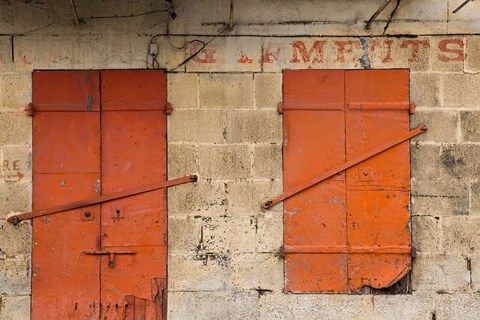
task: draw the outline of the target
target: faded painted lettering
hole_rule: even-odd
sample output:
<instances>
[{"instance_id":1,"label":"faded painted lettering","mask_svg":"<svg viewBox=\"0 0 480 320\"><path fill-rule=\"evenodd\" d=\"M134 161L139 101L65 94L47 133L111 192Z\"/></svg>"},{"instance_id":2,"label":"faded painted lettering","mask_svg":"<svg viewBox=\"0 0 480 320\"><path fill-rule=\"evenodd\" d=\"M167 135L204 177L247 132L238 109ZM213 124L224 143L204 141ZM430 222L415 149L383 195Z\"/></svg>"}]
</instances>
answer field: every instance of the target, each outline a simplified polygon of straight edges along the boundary
<instances>
[{"instance_id":1,"label":"faded painted lettering","mask_svg":"<svg viewBox=\"0 0 480 320\"><path fill-rule=\"evenodd\" d=\"M300 63L299 55L301 57L303 62L321 63L325 62L323 54L323 49L326 41L315 41L309 51L303 41L296 41L292 43L293 55L290 61L292 63ZM312 61L312 56L314 57Z\"/></svg>"},{"instance_id":2,"label":"faded painted lettering","mask_svg":"<svg viewBox=\"0 0 480 320\"><path fill-rule=\"evenodd\" d=\"M429 48L430 44L428 40L404 40L401 45L400 48L407 48L412 47L410 58L407 60L410 62L419 62L420 49L421 47L425 48Z\"/></svg>"},{"instance_id":3,"label":"faded painted lettering","mask_svg":"<svg viewBox=\"0 0 480 320\"><path fill-rule=\"evenodd\" d=\"M438 54L438 60L443 62L456 61L463 61L466 59L466 55L464 51L463 45L463 41L459 39L447 39L440 41L438 45L438 49L442 52Z\"/></svg>"}]
</instances>

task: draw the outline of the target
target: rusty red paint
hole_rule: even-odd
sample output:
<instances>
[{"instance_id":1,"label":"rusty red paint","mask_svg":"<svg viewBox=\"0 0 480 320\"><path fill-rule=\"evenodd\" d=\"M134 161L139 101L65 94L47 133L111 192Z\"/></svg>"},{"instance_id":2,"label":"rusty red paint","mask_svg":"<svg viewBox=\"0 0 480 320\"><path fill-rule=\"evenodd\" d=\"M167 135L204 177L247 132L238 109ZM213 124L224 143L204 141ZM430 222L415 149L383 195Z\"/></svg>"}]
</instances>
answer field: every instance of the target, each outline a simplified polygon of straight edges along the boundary
<instances>
[{"instance_id":1,"label":"rusty red paint","mask_svg":"<svg viewBox=\"0 0 480 320\"><path fill-rule=\"evenodd\" d=\"M253 59L248 57L248 56L245 52L241 51L240 54L240 56L238 60L238 63L245 64L249 64L253 63Z\"/></svg>"},{"instance_id":2,"label":"rusty red paint","mask_svg":"<svg viewBox=\"0 0 480 320\"><path fill-rule=\"evenodd\" d=\"M427 40L404 40L401 45L400 48L407 48L411 46L412 47L411 51L411 55L408 60L410 62L417 62L421 60L419 58L420 54L420 49L421 47L425 48L429 48L431 43Z\"/></svg>"},{"instance_id":3,"label":"rusty red paint","mask_svg":"<svg viewBox=\"0 0 480 320\"><path fill-rule=\"evenodd\" d=\"M292 51L293 49L292 59L289 61L292 63L299 63L300 61L299 56L301 56L303 62L308 62L310 61L314 63L321 63L326 62L323 55L324 47L326 41L322 41L316 40L308 51L304 41L296 41L292 43Z\"/></svg>"},{"instance_id":4,"label":"rusty red paint","mask_svg":"<svg viewBox=\"0 0 480 320\"><path fill-rule=\"evenodd\" d=\"M376 40L372 40L370 43L370 49L371 53L377 52L378 48L383 49L385 50L384 55L382 58L382 62L385 63L389 63L393 61L392 56L392 48L393 40L383 40L382 43L384 45L380 45L380 41Z\"/></svg>"},{"instance_id":5,"label":"rusty red paint","mask_svg":"<svg viewBox=\"0 0 480 320\"><path fill-rule=\"evenodd\" d=\"M166 180L166 77L162 71L116 71L94 72L72 71L34 72L34 105L44 109L34 115L34 209L38 210L95 197L101 194L112 194ZM128 297L133 295L135 308L134 319L163 319L165 298L160 301L151 295L153 291L159 291L153 279L166 279L166 202L164 189L50 215L33 221L32 280L32 318L39 319L122 319L127 315ZM55 92L61 92L64 84L69 95L55 96ZM91 107L85 107L85 96ZM49 90L53 86L59 90Z\"/></svg>"},{"instance_id":6,"label":"rusty red paint","mask_svg":"<svg viewBox=\"0 0 480 320\"><path fill-rule=\"evenodd\" d=\"M216 63L215 54L217 50L212 48L208 48L202 49L201 50L202 44L198 43L193 43L190 49L190 54L194 57L191 59L195 62L203 64L209 64ZM200 51L196 56L195 54L200 50Z\"/></svg>"},{"instance_id":7,"label":"rusty red paint","mask_svg":"<svg viewBox=\"0 0 480 320\"><path fill-rule=\"evenodd\" d=\"M286 291L301 292L335 292L339 293L360 292L365 285L377 288L388 287L407 273L410 269L409 191L409 142L404 141L373 157L349 167L346 172L335 175L289 198L284 204L284 232ZM302 108L284 109L285 136L284 155L284 189L288 190L325 172L360 157L392 137L406 135L410 112L408 70L371 70L367 71L311 70L309 71L284 71L284 104L302 105Z\"/></svg>"},{"instance_id":8,"label":"rusty red paint","mask_svg":"<svg viewBox=\"0 0 480 320\"><path fill-rule=\"evenodd\" d=\"M444 39L439 42L438 47L442 53L438 54L438 60L443 62L458 61L465 61L466 57L466 53L464 51L464 45L462 39Z\"/></svg>"},{"instance_id":9,"label":"rusty red paint","mask_svg":"<svg viewBox=\"0 0 480 320\"><path fill-rule=\"evenodd\" d=\"M271 50L268 48L263 49L265 50L262 56L261 63L272 63L275 61L279 61L281 49L279 48L278 48L275 50Z\"/></svg>"},{"instance_id":10,"label":"rusty red paint","mask_svg":"<svg viewBox=\"0 0 480 320\"><path fill-rule=\"evenodd\" d=\"M360 42L356 40L355 41L351 40L347 40L349 41L335 41L335 43L337 47L337 56L335 62L339 62L344 63L346 60L345 56L347 55L345 54L353 55L354 51L354 49L359 49L361 46ZM351 60L353 61L358 60L359 57L352 57Z\"/></svg>"}]
</instances>

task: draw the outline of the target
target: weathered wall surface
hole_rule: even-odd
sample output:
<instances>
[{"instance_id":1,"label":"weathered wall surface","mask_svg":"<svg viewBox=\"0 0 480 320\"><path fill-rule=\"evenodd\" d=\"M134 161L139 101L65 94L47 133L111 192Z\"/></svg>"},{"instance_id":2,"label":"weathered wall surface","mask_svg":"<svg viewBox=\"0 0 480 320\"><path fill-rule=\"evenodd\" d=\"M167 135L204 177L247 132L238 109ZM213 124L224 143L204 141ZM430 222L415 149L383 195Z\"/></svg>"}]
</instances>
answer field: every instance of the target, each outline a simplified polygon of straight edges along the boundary
<instances>
[{"instance_id":1,"label":"weathered wall surface","mask_svg":"<svg viewBox=\"0 0 480 320\"><path fill-rule=\"evenodd\" d=\"M382 13L369 32L364 29L365 22L383 1L237 1L233 29L225 29L229 14L229 1L207 0L203 1L176 1L177 19L171 21L163 12L127 17L164 8L164 1L78 1L77 11L84 22L79 29L75 26L68 2L6 1L0 3L0 319L29 319L31 229L27 222L14 227L4 220L10 212L27 212L31 207L31 119L22 111L31 100L31 71L37 69L119 69L152 67L152 57L148 55L149 42L158 43L158 65L168 70L168 98L175 109L168 119L169 178L197 172L200 179L196 185L183 185L169 190L168 317L174 319L477 319L480 315L480 187L478 158L480 153L480 36L480 2L473 2L456 14L451 13L462 1L401 1L392 21L387 23L395 1ZM282 191L282 116L276 112L277 103L282 101L282 71L286 69L320 69L409 68L411 72L411 100L418 106L410 125L427 124L429 132L412 141L412 224L413 244L417 251L412 274L413 293L409 295L358 295L284 294L283 260L278 253L282 242L282 206L266 212L260 210L260 202ZM180 64L204 45L200 41L208 45L186 64Z\"/></svg>"}]
</instances>

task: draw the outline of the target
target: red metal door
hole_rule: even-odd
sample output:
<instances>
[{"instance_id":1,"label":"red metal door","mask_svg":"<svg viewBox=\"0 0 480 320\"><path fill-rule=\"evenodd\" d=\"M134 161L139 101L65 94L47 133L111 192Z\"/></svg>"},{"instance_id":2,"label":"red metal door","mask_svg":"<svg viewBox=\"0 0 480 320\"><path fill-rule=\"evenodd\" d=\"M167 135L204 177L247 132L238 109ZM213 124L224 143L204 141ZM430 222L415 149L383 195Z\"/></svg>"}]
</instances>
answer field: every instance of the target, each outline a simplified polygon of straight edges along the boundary
<instances>
[{"instance_id":1,"label":"red metal door","mask_svg":"<svg viewBox=\"0 0 480 320\"><path fill-rule=\"evenodd\" d=\"M330 292L341 293L361 291L363 285L378 288L388 287L404 276L410 269L409 188L409 143L406 141L350 168L285 200L284 231L286 291L301 292ZM284 189L289 190L331 169L339 166L408 131L409 111L409 86L407 70L371 70L367 71L309 70L309 71L284 71Z\"/></svg>"},{"instance_id":2,"label":"red metal door","mask_svg":"<svg viewBox=\"0 0 480 320\"><path fill-rule=\"evenodd\" d=\"M166 179L166 77L162 71L42 71L34 73L33 83L34 125L33 150L34 164L34 210L151 184ZM166 259L166 190L155 191L76 210L54 214L33 220L32 279L32 319L162 319L165 311Z\"/></svg>"}]
</instances>

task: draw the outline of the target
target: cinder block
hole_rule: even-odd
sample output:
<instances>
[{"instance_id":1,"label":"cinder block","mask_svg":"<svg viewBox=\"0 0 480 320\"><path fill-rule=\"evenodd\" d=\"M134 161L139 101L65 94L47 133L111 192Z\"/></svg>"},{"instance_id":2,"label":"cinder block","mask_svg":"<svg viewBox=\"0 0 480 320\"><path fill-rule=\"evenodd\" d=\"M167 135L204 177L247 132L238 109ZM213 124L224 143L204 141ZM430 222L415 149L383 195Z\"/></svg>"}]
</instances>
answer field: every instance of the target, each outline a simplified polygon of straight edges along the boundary
<instances>
[{"instance_id":1,"label":"cinder block","mask_svg":"<svg viewBox=\"0 0 480 320\"><path fill-rule=\"evenodd\" d=\"M373 305L371 317L370 319L383 319L388 320L393 319L426 320L432 320L432 313L434 309L434 295L430 293L419 292L415 292L410 295L376 295L372 296L372 305Z\"/></svg>"},{"instance_id":2,"label":"cinder block","mask_svg":"<svg viewBox=\"0 0 480 320\"><path fill-rule=\"evenodd\" d=\"M368 66L371 62L370 61L369 53L365 54L364 46L368 46L368 40L353 38L330 38L326 39L312 38L265 38L263 41L263 72L280 72L285 69L357 69Z\"/></svg>"},{"instance_id":3,"label":"cinder block","mask_svg":"<svg viewBox=\"0 0 480 320\"><path fill-rule=\"evenodd\" d=\"M412 214L420 216L424 216L439 217L451 215L469 215L469 191L468 182L462 179L438 178L436 179L432 178L431 180L425 179L412 181Z\"/></svg>"},{"instance_id":4,"label":"cinder block","mask_svg":"<svg viewBox=\"0 0 480 320\"><path fill-rule=\"evenodd\" d=\"M262 215L261 207L261 203L278 195L282 192L282 183L279 181L234 181L232 182L228 182L226 186L228 203L228 207L227 212L233 215ZM282 205L279 205L269 211L276 212Z\"/></svg>"},{"instance_id":5,"label":"cinder block","mask_svg":"<svg viewBox=\"0 0 480 320\"><path fill-rule=\"evenodd\" d=\"M197 256L204 256L209 254L213 254L212 259L216 259L217 263L221 263L221 259L225 258L225 264L228 264L230 259L231 243L233 237L232 232L232 228L235 223L233 219L227 216L217 217L213 217L194 215L195 223L200 226L199 231L200 239L196 250ZM214 257L218 255L218 259Z\"/></svg>"},{"instance_id":6,"label":"cinder block","mask_svg":"<svg viewBox=\"0 0 480 320\"><path fill-rule=\"evenodd\" d=\"M480 182L479 182L472 183L471 188L470 214L475 215L480 215Z\"/></svg>"},{"instance_id":7,"label":"cinder block","mask_svg":"<svg viewBox=\"0 0 480 320\"><path fill-rule=\"evenodd\" d=\"M462 36L452 36L448 37L430 37L431 53L431 67L432 71L451 72L464 72L464 62L466 58L466 51L464 39Z\"/></svg>"},{"instance_id":8,"label":"cinder block","mask_svg":"<svg viewBox=\"0 0 480 320\"><path fill-rule=\"evenodd\" d=\"M224 122L225 114L223 111L213 110L174 110L172 114L169 116L168 127L168 141L171 142L181 141L186 142L203 142L220 143L224 142Z\"/></svg>"},{"instance_id":9,"label":"cinder block","mask_svg":"<svg viewBox=\"0 0 480 320\"><path fill-rule=\"evenodd\" d=\"M191 216L187 216L183 218L179 218L169 217L168 222L168 249L170 253L177 253L186 255L190 255L194 253L198 250L201 243L202 237L202 232L200 224Z\"/></svg>"},{"instance_id":10,"label":"cinder block","mask_svg":"<svg viewBox=\"0 0 480 320\"><path fill-rule=\"evenodd\" d=\"M440 156L442 164L445 169L450 176L457 179L464 178L477 178L480 173L480 166L477 165L476 161L480 156L480 145L452 144L442 146Z\"/></svg>"},{"instance_id":11,"label":"cinder block","mask_svg":"<svg viewBox=\"0 0 480 320\"><path fill-rule=\"evenodd\" d=\"M0 260L14 257L17 255L29 255L31 250L31 227L29 223L21 223L16 226L10 223L5 220L0 220Z\"/></svg>"},{"instance_id":12,"label":"cinder block","mask_svg":"<svg viewBox=\"0 0 480 320\"><path fill-rule=\"evenodd\" d=\"M442 253L442 233L441 218L437 216L436 217L428 216L412 216L412 245L416 250L417 252L424 253Z\"/></svg>"},{"instance_id":13,"label":"cinder block","mask_svg":"<svg viewBox=\"0 0 480 320\"><path fill-rule=\"evenodd\" d=\"M473 294L468 294L442 295L437 295L435 300L436 310L436 315L437 319L460 320L474 320L478 318L478 310L480 310L480 297L478 293Z\"/></svg>"},{"instance_id":14,"label":"cinder block","mask_svg":"<svg viewBox=\"0 0 480 320\"><path fill-rule=\"evenodd\" d=\"M182 255L170 254L168 264L168 274L169 278L168 285L168 291L219 291L226 290L229 284L229 274L230 254L218 254L212 253L208 254L202 253L194 255Z\"/></svg>"},{"instance_id":15,"label":"cinder block","mask_svg":"<svg viewBox=\"0 0 480 320\"><path fill-rule=\"evenodd\" d=\"M23 146L8 146L3 148L3 160L2 165L0 170L5 181L14 182L30 182L32 179L32 155L31 146L27 145Z\"/></svg>"},{"instance_id":16,"label":"cinder block","mask_svg":"<svg viewBox=\"0 0 480 320\"><path fill-rule=\"evenodd\" d=\"M283 243L283 216L280 210L276 211L275 210L271 211L269 210L257 216L256 246L256 251L260 253L273 253L278 254Z\"/></svg>"},{"instance_id":17,"label":"cinder block","mask_svg":"<svg viewBox=\"0 0 480 320\"><path fill-rule=\"evenodd\" d=\"M225 215L226 210L227 198L223 183L219 182L207 181L202 179L198 183L192 184L185 184L169 188L168 193L168 213L169 217L182 217L190 215L215 216Z\"/></svg>"},{"instance_id":18,"label":"cinder block","mask_svg":"<svg viewBox=\"0 0 480 320\"><path fill-rule=\"evenodd\" d=\"M232 267L232 279L233 287L237 290L252 290L257 289L270 290L278 293L282 292L284 280L283 269L283 259L270 253L256 254L247 253L233 255L231 263Z\"/></svg>"},{"instance_id":19,"label":"cinder block","mask_svg":"<svg viewBox=\"0 0 480 320\"><path fill-rule=\"evenodd\" d=\"M190 73L169 73L167 77L168 85L168 100L172 105L173 109L198 108L199 92L199 83L198 74Z\"/></svg>"},{"instance_id":20,"label":"cinder block","mask_svg":"<svg viewBox=\"0 0 480 320\"><path fill-rule=\"evenodd\" d=\"M414 260L412 279L413 290L420 291L452 292L461 291L466 291L469 285L470 277L469 271L467 269L467 263L465 257L458 255L429 255L419 254Z\"/></svg>"},{"instance_id":21,"label":"cinder block","mask_svg":"<svg viewBox=\"0 0 480 320\"><path fill-rule=\"evenodd\" d=\"M32 77L30 73L17 73L5 75L0 78L0 108L4 110L11 111L19 111L23 112L24 110L32 100Z\"/></svg>"},{"instance_id":22,"label":"cinder block","mask_svg":"<svg viewBox=\"0 0 480 320\"><path fill-rule=\"evenodd\" d=\"M199 158L199 170L201 178L210 179L236 179L241 178L245 179L251 177L251 153L248 146L240 145L215 145L217 146L200 145L198 150Z\"/></svg>"},{"instance_id":23,"label":"cinder block","mask_svg":"<svg viewBox=\"0 0 480 320\"><path fill-rule=\"evenodd\" d=\"M282 116L278 114L275 110L257 110L253 111L231 111L227 112L226 132L226 138L227 142L259 142L280 143L282 140Z\"/></svg>"},{"instance_id":24,"label":"cinder block","mask_svg":"<svg viewBox=\"0 0 480 320\"><path fill-rule=\"evenodd\" d=\"M479 72L480 70L480 37L476 36L468 36L465 40L466 50L466 54L465 71L470 72Z\"/></svg>"},{"instance_id":25,"label":"cinder block","mask_svg":"<svg viewBox=\"0 0 480 320\"><path fill-rule=\"evenodd\" d=\"M0 64L2 65L2 69L6 68L8 66L13 66L12 59L11 45L12 45L10 36L0 36Z\"/></svg>"},{"instance_id":26,"label":"cinder block","mask_svg":"<svg viewBox=\"0 0 480 320\"><path fill-rule=\"evenodd\" d=\"M187 175L192 174L198 171L196 164L196 150L195 146L191 145L183 144L168 144L168 174L170 179L180 177Z\"/></svg>"},{"instance_id":27,"label":"cinder block","mask_svg":"<svg viewBox=\"0 0 480 320\"><path fill-rule=\"evenodd\" d=\"M480 74L443 74L443 106L460 107L475 107L480 105L480 90L478 90L480 83Z\"/></svg>"},{"instance_id":28,"label":"cinder block","mask_svg":"<svg viewBox=\"0 0 480 320\"><path fill-rule=\"evenodd\" d=\"M261 72L260 62L261 50L261 38L255 37L216 37L215 39L209 38L202 38L197 37L193 38L187 38L188 40L201 40L208 44L204 49L187 64L187 72ZM201 48L202 44L197 42L191 44L187 51L189 54L193 54ZM214 7L222 6L218 3L212 3L209 6ZM209 8L209 15L211 14L211 8ZM238 6L234 9L238 10ZM201 24L204 24L204 19Z\"/></svg>"},{"instance_id":29,"label":"cinder block","mask_svg":"<svg viewBox=\"0 0 480 320\"><path fill-rule=\"evenodd\" d=\"M119 69L145 68L147 64L146 50L151 37L147 35L134 35L123 32L86 32L80 36L72 28L70 32L59 31L56 35L40 34L33 34L15 38L15 66L17 70L28 71L35 69ZM185 52L171 46L166 37L156 37L160 49L158 54L159 68L170 69L174 68L185 59ZM101 23L98 19L95 25L99 28ZM148 65L151 68L151 60L149 56ZM105 30L113 27L109 24ZM138 28L132 25L132 31ZM68 26L63 23L62 28ZM76 33L73 37L71 32Z\"/></svg>"},{"instance_id":30,"label":"cinder block","mask_svg":"<svg viewBox=\"0 0 480 320\"><path fill-rule=\"evenodd\" d=\"M16 182L0 182L0 219L6 218L8 213L13 212L17 212L21 213L30 211L32 206L31 201L31 196L32 186L30 183Z\"/></svg>"},{"instance_id":31,"label":"cinder block","mask_svg":"<svg viewBox=\"0 0 480 320\"><path fill-rule=\"evenodd\" d=\"M32 136L32 118L27 116L22 112L0 112L0 145L12 145L31 144Z\"/></svg>"},{"instance_id":32,"label":"cinder block","mask_svg":"<svg viewBox=\"0 0 480 320\"><path fill-rule=\"evenodd\" d=\"M412 102L417 106L438 106L440 103L439 99L440 81L440 75L431 73L422 73L412 72L410 75L410 98Z\"/></svg>"},{"instance_id":33,"label":"cinder block","mask_svg":"<svg viewBox=\"0 0 480 320\"><path fill-rule=\"evenodd\" d=\"M327 319L331 320L340 319L365 320L370 319L377 319L372 314L375 308L372 302L372 296L366 295L350 295L328 294L291 294L277 293L269 294L267 293L259 297L259 306L260 314L259 319L298 319L300 314L302 319L312 320L319 319Z\"/></svg>"},{"instance_id":34,"label":"cinder block","mask_svg":"<svg viewBox=\"0 0 480 320\"><path fill-rule=\"evenodd\" d=\"M436 217L452 215L469 215L469 201L468 194L465 195L455 195L451 196L433 195L414 195L412 199L412 212L418 215L430 215Z\"/></svg>"},{"instance_id":35,"label":"cinder block","mask_svg":"<svg viewBox=\"0 0 480 320\"><path fill-rule=\"evenodd\" d=\"M443 1L429 0L425 0L420 3L410 2L406 2L399 6L394 18L395 20L389 26L385 34L408 34L417 35L419 29L428 30L430 34L444 34L448 33L448 19L447 15L448 11L447 3ZM383 12L387 14L393 11Z\"/></svg>"},{"instance_id":36,"label":"cinder block","mask_svg":"<svg viewBox=\"0 0 480 320\"><path fill-rule=\"evenodd\" d=\"M445 142L457 142L457 112L435 111L416 111L411 117L411 128L413 129L421 125L427 125L429 130L411 140L415 141L422 141Z\"/></svg>"},{"instance_id":37,"label":"cinder block","mask_svg":"<svg viewBox=\"0 0 480 320\"><path fill-rule=\"evenodd\" d=\"M463 2L461 0L457 0L448 4L448 18L449 16L448 25L448 32L454 34L470 34L475 27L476 23L480 16L479 12L480 8L480 4L476 2L468 3L471 4L468 8L468 10L463 10L467 8L466 7L459 11L455 13L452 12Z\"/></svg>"},{"instance_id":38,"label":"cinder block","mask_svg":"<svg viewBox=\"0 0 480 320\"><path fill-rule=\"evenodd\" d=\"M186 37L182 36L177 36L173 37L169 36L161 36L156 38L159 50L157 59L159 63L159 68L163 69L179 71L185 70L185 65L180 66L180 64L188 58L188 53L177 48L182 46L187 42ZM138 37L138 39L132 40L131 37L126 37L118 39L119 35L107 35L106 38L110 45L114 45L116 43L121 43L124 55L139 56L141 51L145 52L145 47L150 39L147 35L146 38ZM130 61L123 56L118 57L118 63L127 63ZM107 61L109 64L113 57L107 57ZM154 20L156 21L151 23L157 24L159 20ZM111 53L107 51L106 55L111 55ZM136 45L139 47L132 47ZM134 62L138 62L135 59ZM140 61L144 59L139 59Z\"/></svg>"},{"instance_id":39,"label":"cinder block","mask_svg":"<svg viewBox=\"0 0 480 320\"><path fill-rule=\"evenodd\" d=\"M255 106L260 109L269 108L276 109L278 105L282 100L282 73L254 73Z\"/></svg>"},{"instance_id":40,"label":"cinder block","mask_svg":"<svg viewBox=\"0 0 480 320\"><path fill-rule=\"evenodd\" d=\"M379 38L371 39L367 38L363 41L368 41L368 47L370 54L371 67L374 68L386 69L397 68L408 68L412 71L427 71L430 69L431 53L433 49L429 37L416 37L414 38Z\"/></svg>"},{"instance_id":41,"label":"cinder block","mask_svg":"<svg viewBox=\"0 0 480 320\"><path fill-rule=\"evenodd\" d=\"M412 179L411 190L412 196L416 197L429 196L451 198L464 197L468 197L468 182L462 179L444 178L446 177L429 180L427 179ZM422 214L421 212L417 212L417 214Z\"/></svg>"},{"instance_id":42,"label":"cinder block","mask_svg":"<svg viewBox=\"0 0 480 320\"><path fill-rule=\"evenodd\" d=\"M0 319L5 320L25 320L30 319L31 314L30 313L30 306L31 300L29 294L24 296L4 297L0 297Z\"/></svg>"},{"instance_id":43,"label":"cinder block","mask_svg":"<svg viewBox=\"0 0 480 320\"><path fill-rule=\"evenodd\" d=\"M465 111L460 113L461 129L462 140L465 141L480 142L480 111Z\"/></svg>"},{"instance_id":44,"label":"cinder block","mask_svg":"<svg viewBox=\"0 0 480 320\"><path fill-rule=\"evenodd\" d=\"M243 217L227 216L215 217L195 215L192 220L187 219L179 223L179 226L193 225L190 231L195 234L188 237L180 235L177 237L188 241L188 246L197 254L204 254L217 253L221 254L228 253L251 253L255 251L257 230L257 220L255 216ZM195 241L192 246L192 241Z\"/></svg>"},{"instance_id":45,"label":"cinder block","mask_svg":"<svg viewBox=\"0 0 480 320\"><path fill-rule=\"evenodd\" d=\"M13 296L18 295L25 295L30 294L30 268L29 255L18 255L12 258L0 259L0 282L2 285L0 288L0 294L5 295Z\"/></svg>"},{"instance_id":46,"label":"cinder block","mask_svg":"<svg viewBox=\"0 0 480 320\"><path fill-rule=\"evenodd\" d=\"M445 164L440 156L440 146L417 144L415 145L411 145L411 177L417 181L421 182L426 181L433 181L447 178L451 178L448 172Z\"/></svg>"},{"instance_id":47,"label":"cinder block","mask_svg":"<svg viewBox=\"0 0 480 320\"><path fill-rule=\"evenodd\" d=\"M202 292L169 292L168 301L168 319L176 319L180 320L189 319L207 320L216 319L264 319L259 317L257 304L258 300L258 294L254 291L234 291L212 292L204 291Z\"/></svg>"},{"instance_id":48,"label":"cinder block","mask_svg":"<svg viewBox=\"0 0 480 320\"><path fill-rule=\"evenodd\" d=\"M443 244L444 250L450 254L474 254L480 252L480 228L478 227L480 224L480 217L476 216L475 217L463 216L458 216L456 217L445 217L443 220Z\"/></svg>"},{"instance_id":49,"label":"cinder block","mask_svg":"<svg viewBox=\"0 0 480 320\"><path fill-rule=\"evenodd\" d=\"M256 178L281 179L283 174L282 167L282 145L278 144L269 144L267 145L255 145L254 148L253 173L253 177Z\"/></svg>"},{"instance_id":50,"label":"cinder block","mask_svg":"<svg viewBox=\"0 0 480 320\"><path fill-rule=\"evenodd\" d=\"M243 109L249 109L253 108L253 74L200 74L200 108L209 108L234 109L238 108Z\"/></svg>"}]
</instances>

